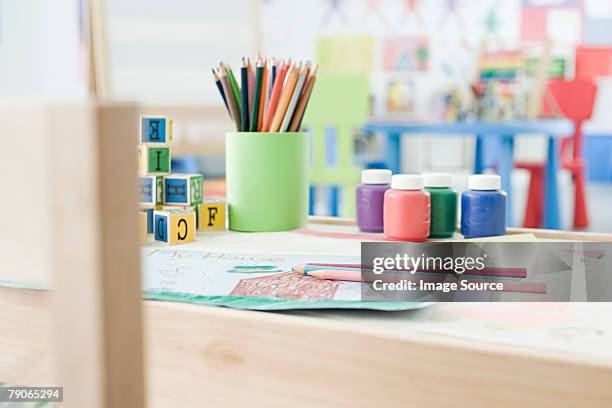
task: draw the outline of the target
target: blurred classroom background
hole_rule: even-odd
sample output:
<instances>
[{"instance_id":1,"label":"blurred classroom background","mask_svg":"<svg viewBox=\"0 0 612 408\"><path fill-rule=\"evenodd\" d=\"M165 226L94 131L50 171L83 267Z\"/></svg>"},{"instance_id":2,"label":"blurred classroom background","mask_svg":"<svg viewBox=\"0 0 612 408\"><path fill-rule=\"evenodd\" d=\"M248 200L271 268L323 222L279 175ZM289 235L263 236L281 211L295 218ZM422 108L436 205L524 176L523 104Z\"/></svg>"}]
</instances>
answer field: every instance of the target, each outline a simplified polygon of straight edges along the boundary
<instances>
[{"instance_id":1,"label":"blurred classroom background","mask_svg":"<svg viewBox=\"0 0 612 408\"><path fill-rule=\"evenodd\" d=\"M242 56L264 55L277 58L310 59L320 65L320 75L304 123L314 131L311 214L353 216L353 191L362 168L391 167L404 173L445 172L453 174L456 189L464 190L466 177L477 167L483 171L499 171L500 143L488 138L479 146L473 134L454 136L426 132L400 138L392 145L388 134L364 131L365 124L391 121L445 125L464 122L501 123L533 122L542 117L567 119L582 129L579 135L570 134L557 147L560 225L564 229L579 228L612 233L612 44L612 0L226 0L128 0L93 1L95 89L90 89L85 63L88 55L84 2L76 0L4 0L0 2L0 97L61 102L84 99L93 93L101 100L138 101L144 114L167 114L175 119L173 172L202 172L208 180L205 193L224 193L224 133L233 129L209 71L222 60L237 68ZM547 187L542 180L543 163L548 159L547 135L516 135L513 139L513 167L510 171L514 225L539 226L548 208L534 197ZM583 199L589 219L576 222L575 203ZM582 199L575 189L582 178L587 185Z\"/></svg>"}]
</instances>

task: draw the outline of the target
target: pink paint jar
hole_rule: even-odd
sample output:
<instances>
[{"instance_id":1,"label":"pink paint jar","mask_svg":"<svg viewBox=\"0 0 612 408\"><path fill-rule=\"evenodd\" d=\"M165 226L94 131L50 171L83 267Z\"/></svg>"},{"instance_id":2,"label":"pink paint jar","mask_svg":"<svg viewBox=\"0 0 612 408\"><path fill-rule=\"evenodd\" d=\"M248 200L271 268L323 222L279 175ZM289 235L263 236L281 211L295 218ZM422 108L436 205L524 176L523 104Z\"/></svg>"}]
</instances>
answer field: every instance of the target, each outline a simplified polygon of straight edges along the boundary
<instances>
[{"instance_id":1,"label":"pink paint jar","mask_svg":"<svg viewBox=\"0 0 612 408\"><path fill-rule=\"evenodd\" d=\"M392 175L391 189L386 191L384 198L384 234L389 238L394 240L409 241L425 241L429 235L431 211L430 202L430 195L428 191L423 190L423 179L421 175L404 174Z\"/></svg>"}]
</instances>

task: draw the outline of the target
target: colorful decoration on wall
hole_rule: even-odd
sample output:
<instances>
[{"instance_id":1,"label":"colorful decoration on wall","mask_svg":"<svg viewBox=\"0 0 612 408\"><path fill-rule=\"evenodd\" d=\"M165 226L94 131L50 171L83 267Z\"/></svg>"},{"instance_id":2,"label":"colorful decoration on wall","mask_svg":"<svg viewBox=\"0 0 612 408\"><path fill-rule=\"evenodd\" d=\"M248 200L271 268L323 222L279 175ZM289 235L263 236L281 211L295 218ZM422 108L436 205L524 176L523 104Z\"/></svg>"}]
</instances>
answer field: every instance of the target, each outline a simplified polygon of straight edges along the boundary
<instances>
[{"instance_id":1,"label":"colorful decoration on wall","mask_svg":"<svg viewBox=\"0 0 612 408\"><path fill-rule=\"evenodd\" d=\"M336 15L340 21L344 24L348 24L349 20L342 7L344 0L327 0L328 7L323 15L322 21L322 25L326 26L331 22L332 18Z\"/></svg>"},{"instance_id":2,"label":"colorful decoration on wall","mask_svg":"<svg viewBox=\"0 0 612 408\"><path fill-rule=\"evenodd\" d=\"M391 37L383 39L384 69L387 71L424 71L428 69L429 53L429 40L425 37L415 37L403 36L401 37Z\"/></svg>"},{"instance_id":3,"label":"colorful decoration on wall","mask_svg":"<svg viewBox=\"0 0 612 408\"><path fill-rule=\"evenodd\" d=\"M465 24L463 18L459 12L460 4L459 0L445 0L444 5L444 13L441 18L440 24L448 23L448 19L456 20L459 25L462 26Z\"/></svg>"},{"instance_id":4,"label":"colorful decoration on wall","mask_svg":"<svg viewBox=\"0 0 612 408\"><path fill-rule=\"evenodd\" d=\"M380 22L383 26L388 27L388 25L383 13L382 14L381 0L366 0L366 8L363 20L367 22L370 18L374 18Z\"/></svg>"},{"instance_id":5,"label":"colorful decoration on wall","mask_svg":"<svg viewBox=\"0 0 612 408\"><path fill-rule=\"evenodd\" d=\"M418 0L401 0L404 6L403 11L400 18L400 22L406 22L410 16L414 16L417 22L421 25L423 25L423 20L420 13L418 8L419 2Z\"/></svg>"}]
</instances>

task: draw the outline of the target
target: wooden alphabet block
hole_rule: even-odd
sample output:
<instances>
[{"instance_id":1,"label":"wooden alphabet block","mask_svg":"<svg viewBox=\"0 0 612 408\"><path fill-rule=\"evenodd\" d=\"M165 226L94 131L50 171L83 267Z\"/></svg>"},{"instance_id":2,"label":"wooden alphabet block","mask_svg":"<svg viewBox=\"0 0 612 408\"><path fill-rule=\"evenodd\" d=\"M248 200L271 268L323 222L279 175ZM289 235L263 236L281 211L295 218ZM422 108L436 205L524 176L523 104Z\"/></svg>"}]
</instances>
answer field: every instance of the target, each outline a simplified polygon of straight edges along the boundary
<instances>
[{"instance_id":1,"label":"wooden alphabet block","mask_svg":"<svg viewBox=\"0 0 612 408\"><path fill-rule=\"evenodd\" d=\"M205 230L225 230L226 226L226 205L225 200L221 199L208 198L198 205L199 209L198 211L199 223L198 229Z\"/></svg>"},{"instance_id":2,"label":"wooden alphabet block","mask_svg":"<svg viewBox=\"0 0 612 408\"><path fill-rule=\"evenodd\" d=\"M164 177L164 204L175 205L187 205L191 206L196 205L202 202L203 175L198 174L171 174L171 175Z\"/></svg>"},{"instance_id":3,"label":"wooden alphabet block","mask_svg":"<svg viewBox=\"0 0 612 408\"><path fill-rule=\"evenodd\" d=\"M171 155L169 146L156 144L141 144L138 148L138 175L162 175L169 174L170 172Z\"/></svg>"},{"instance_id":4,"label":"wooden alphabet block","mask_svg":"<svg viewBox=\"0 0 612 408\"><path fill-rule=\"evenodd\" d=\"M143 212L139 212L139 230L140 244L143 245L147 244L148 239L147 230L148 227L147 222L147 214Z\"/></svg>"},{"instance_id":5,"label":"wooden alphabet block","mask_svg":"<svg viewBox=\"0 0 612 408\"><path fill-rule=\"evenodd\" d=\"M144 206L152 206L161 205L163 202L163 176L148 175L148 176L139 176L140 196L140 204Z\"/></svg>"},{"instance_id":6,"label":"wooden alphabet block","mask_svg":"<svg viewBox=\"0 0 612 408\"><path fill-rule=\"evenodd\" d=\"M176 209L174 210L156 210L154 213L154 223L155 221L154 234L155 240L171 244L177 244L191 242L195 240L196 232L196 221L195 212L191 210Z\"/></svg>"},{"instance_id":7,"label":"wooden alphabet block","mask_svg":"<svg viewBox=\"0 0 612 408\"><path fill-rule=\"evenodd\" d=\"M147 208L141 208L140 211L146 215L147 225L147 233L153 233L154 231L154 213L155 209L159 209L156 207L151 207Z\"/></svg>"},{"instance_id":8,"label":"wooden alphabet block","mask_svg":"<svg viewBox=\"0 0 612 408\"><path fill-rule=\"evenodd\" d=\"M191 206L187 205L162 205L160 209L167 210L180 209L191 210L195 212L196 218L196 229L199 229L199 205L195 205Z\"/></svg>"},{"instance_id":9,"label":"wooden alphabet block","mask_svg":"<svg viewBox=\"0 0 612 408\"><path fill-rule=\"evenodd\" d=\"M172 142L172 127L173 125L172 120L164 116L140 116L140 133L141 137L140 139L142 144L150 143L169 144Z\"/></svg>"}]
</instances>

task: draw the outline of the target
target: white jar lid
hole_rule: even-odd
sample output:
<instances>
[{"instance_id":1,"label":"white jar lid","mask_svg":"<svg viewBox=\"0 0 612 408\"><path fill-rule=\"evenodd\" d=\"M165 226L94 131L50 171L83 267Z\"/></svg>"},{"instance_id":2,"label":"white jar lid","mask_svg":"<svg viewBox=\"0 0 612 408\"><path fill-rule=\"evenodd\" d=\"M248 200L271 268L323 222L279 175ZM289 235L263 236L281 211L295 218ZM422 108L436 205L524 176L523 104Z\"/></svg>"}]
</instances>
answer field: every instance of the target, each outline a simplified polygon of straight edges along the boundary
<instances>
[{"instance_id":1,"label":"white jar lid","mask_svg":"<svg viewBox=\"0 0 612 408\"><path fill-rule=\"evenodd\" d=\"M468 181L467 185L469 190L499 190L501 187L501 177L498 175L490 175L478 174L476 175L471 175L468 177Z\"/></svg>"},{"instance_id":2,"label":"white jar lid","mask_svg":"<svg viewBox=\"0 0 612 408\"><path fill-rule=\"evenodd\" d=\"M450 187L452 183L452 175L445 173L428 173L423 175L423 183L425 187Z\"/></svg>"},{"instance_id":3,"label":"white jar lid","mask_svg":"<svg viewBox=\"0 0 612 408\"><path fill-rule=\"evenodd\" d=\"M369 169L367 170L363 170L361 174L361 182L365 184L388 184L391 182L391 178L392 174L391 170L381 169Z\"/></svg>"},{"instance_id":4,"label":"white jar lid","mask_svg":"<svg viewBox=\"0 0 612 408\"><path fill-rule=\"evenodd\" d=\"M391 187L392 189L401 190L418 190L422 189L423 185L423 178L421 175L411 174L397 174L392 176Z\"/></svg>"}]
</instances>

